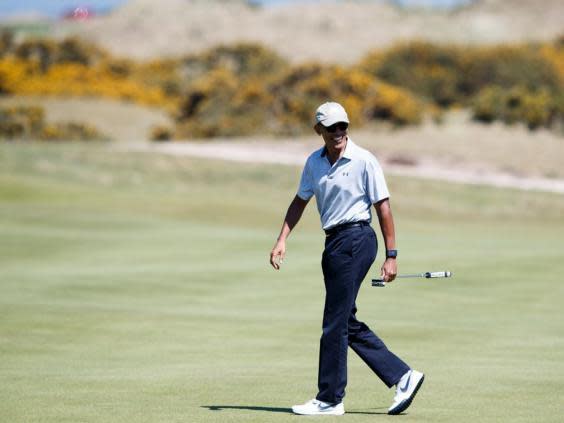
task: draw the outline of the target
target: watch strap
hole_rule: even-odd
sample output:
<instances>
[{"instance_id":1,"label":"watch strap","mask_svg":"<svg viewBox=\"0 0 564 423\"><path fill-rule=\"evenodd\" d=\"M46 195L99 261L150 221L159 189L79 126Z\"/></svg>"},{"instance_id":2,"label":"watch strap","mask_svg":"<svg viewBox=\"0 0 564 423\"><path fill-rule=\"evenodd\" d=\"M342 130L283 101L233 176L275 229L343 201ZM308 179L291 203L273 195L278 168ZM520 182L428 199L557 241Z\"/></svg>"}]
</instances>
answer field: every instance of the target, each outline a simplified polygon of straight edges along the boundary
<instances>
[{"instance_id":1,"label":"watch strap","mask_svg":"<svg viewBox=\"0 0 564 423\"><path fill-rule=\"evenodd\" d=\"M386 250L386 258L396 258L398 254L398 251L394 249L392 250Z\"/></svg>"}]
</instances>

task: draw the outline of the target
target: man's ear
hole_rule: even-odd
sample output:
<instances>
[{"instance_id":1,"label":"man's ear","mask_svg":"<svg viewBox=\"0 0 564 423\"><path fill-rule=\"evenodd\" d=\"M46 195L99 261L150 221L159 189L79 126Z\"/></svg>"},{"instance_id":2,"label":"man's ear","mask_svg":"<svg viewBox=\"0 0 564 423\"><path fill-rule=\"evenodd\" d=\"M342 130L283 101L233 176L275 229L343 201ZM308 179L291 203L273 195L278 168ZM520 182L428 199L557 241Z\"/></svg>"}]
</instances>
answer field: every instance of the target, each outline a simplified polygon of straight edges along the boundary
<instances>
[{"instance_id":1,"label":"man's ear","mask_svg":"<svg viewBox=\"0 0 564 423\"><path fill-rule=\"evenodd\" d=\"M314 127L314 129L317 134L317 135L321 135L322 134L321 132L320 123L317 123Z\"/></svg>"}]
</instances>

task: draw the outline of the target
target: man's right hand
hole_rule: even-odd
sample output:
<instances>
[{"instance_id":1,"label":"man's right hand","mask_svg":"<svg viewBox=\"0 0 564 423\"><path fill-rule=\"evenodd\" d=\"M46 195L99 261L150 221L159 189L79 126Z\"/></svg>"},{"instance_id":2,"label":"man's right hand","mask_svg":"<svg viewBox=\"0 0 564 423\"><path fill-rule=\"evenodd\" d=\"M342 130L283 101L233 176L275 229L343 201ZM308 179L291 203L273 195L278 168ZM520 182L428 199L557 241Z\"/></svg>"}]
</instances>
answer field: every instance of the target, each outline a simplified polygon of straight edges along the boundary
<instances>
[{"instance_id":1,"label":"man's right hand","mask_svg":"<svg viewBox=\"0 0 564 423\"><path fill-rule=\"evenodd\" d=\"M270 254L270 263L274 269L279 270L282 263L285 257L285 253L286 249L285 242L292 229L300 219L303 212L309 200L303 200L296 194L289 207L276 243Z\"/></svg>"},{"instance_id":2,"label":"man's right hand","mask_svg":"<svg viewBox=\"0 0 564 423\"><path fill-rule=\"evenodd\" d=\"M270 263L274 269L279 270L285 256L285 252L286 248L284 240L278 240L272 250L270 254Z\"/></svg>"}]
</instances>

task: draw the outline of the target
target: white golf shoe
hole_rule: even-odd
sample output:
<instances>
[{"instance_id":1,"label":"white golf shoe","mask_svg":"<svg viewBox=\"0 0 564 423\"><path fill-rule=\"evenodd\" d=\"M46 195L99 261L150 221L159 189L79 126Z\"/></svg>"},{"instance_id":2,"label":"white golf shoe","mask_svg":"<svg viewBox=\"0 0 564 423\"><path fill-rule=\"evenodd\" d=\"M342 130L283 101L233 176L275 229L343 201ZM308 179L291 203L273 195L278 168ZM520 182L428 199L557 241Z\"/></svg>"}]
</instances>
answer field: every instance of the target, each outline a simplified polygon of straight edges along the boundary
<instances>
[{"instance_id":1,"label":"white golf shoe","mask_svg":"<svg viewBox=\"0 0 564 423\"><path fill-rule=\"evenodd\" d=\"M424 374L421 373L415 370L410 370L404 374L396 386L396 392L392 406L388 410L388 415L397 415L404 411L409 407L422 384L424 380Z\"/></svg>"},{"instance_id":2,"label":"white golf shoe","mask_svg":"<svg viewBox=\"0 0 564 423\"><path fill-rule=\"evenodd\" d=\"M331 404L320 401L316 399L313 399L301 405L293 405L292 410L295 414L304 415L342 415L345 413L344 406L342 402L338 404Z\"/></svg>"}]
</instances>

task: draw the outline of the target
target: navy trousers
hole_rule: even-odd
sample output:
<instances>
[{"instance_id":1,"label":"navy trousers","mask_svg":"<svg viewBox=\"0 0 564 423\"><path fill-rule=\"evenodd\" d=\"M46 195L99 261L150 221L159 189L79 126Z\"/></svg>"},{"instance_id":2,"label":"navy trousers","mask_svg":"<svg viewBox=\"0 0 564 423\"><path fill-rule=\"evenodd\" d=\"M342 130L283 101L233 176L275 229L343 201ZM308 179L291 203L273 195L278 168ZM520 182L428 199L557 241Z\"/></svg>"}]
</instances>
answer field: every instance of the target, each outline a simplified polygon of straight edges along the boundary
<instances>
[{"instance_id":1,"label":"navy trousers","mask_svg":"<svg viewBox=\"0 0 564 423\"><path fill-rule=\"evenodd\" d=\"M376 257L377 249L376 235L370 225L363 226L349 227L327 237L322 258L322 266L326 292L319 360L318 391L317 399L332 404L341 402L344 396L347 382L347 352L349 345L388 387L394 386L409 369L408 365L387 349L383 341L362 322L356 319L357 308L355 302L360 286Z\"/></svg>"}]
</instances>

